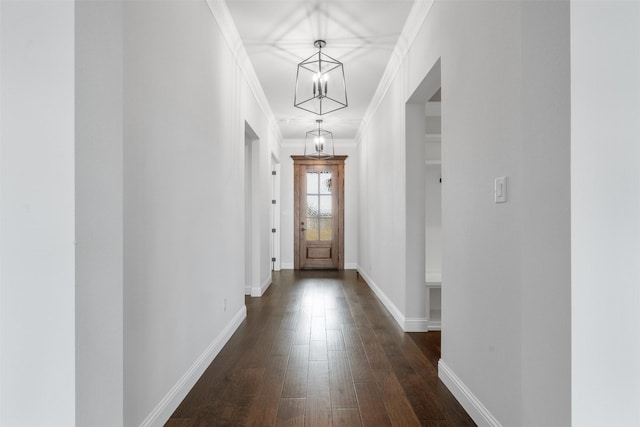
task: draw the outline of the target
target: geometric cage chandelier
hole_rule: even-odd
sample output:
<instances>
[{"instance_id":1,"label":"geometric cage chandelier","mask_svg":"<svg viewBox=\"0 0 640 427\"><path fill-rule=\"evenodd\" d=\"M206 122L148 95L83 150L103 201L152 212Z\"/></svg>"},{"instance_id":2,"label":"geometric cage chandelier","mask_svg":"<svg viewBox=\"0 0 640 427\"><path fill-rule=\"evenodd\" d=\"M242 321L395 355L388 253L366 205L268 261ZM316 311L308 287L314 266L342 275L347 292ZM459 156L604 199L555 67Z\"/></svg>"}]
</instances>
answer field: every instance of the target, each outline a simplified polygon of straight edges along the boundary
<instances>
[{"instance_id":1,"label":"geometric cage chandelier","mask_svg":"<svg viewBox=\"0 0 640 427\"><path fill-rule=\"evenodd\" d=\"M317 118L316 123L318 124L317 128L306 132L305 142L304 157L316 160L326 160L335 157L335 151L332 131L331 132L321 128L321 124L323 120Z\"/></svg>"},{"instance_id":2,"label":"geometric cage chandelier","mask_svg":"<svg viewBox=\"0 0 640 427\"><path fill-rule=\"evenodd\" d=\"M319 51L297 65L296 86L294 100L294 106L318 115L323 115L344 108L348 106L343 64L335 59L323 53L321 49L327 46L325 40L315 40L314 45Z\"/></svg>"}]
</instances>

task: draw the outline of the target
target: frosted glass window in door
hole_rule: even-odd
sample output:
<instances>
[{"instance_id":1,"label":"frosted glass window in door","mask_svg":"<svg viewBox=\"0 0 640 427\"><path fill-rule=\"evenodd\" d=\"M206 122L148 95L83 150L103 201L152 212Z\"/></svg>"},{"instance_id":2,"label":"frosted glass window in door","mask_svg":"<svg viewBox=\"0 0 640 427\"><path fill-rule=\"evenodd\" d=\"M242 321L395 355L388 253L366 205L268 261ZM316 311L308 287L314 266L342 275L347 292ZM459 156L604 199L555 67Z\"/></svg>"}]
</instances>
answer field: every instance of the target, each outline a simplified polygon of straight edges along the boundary
<instances>
[{"instance_id":1,"label":"frosted glass window in door","mask_svg":"<svg viewBox=\"0 0 640 427\"><path fill-rule=\"evenodd\" d=\"M332 217L332 196L330 195L320 195L319 198L320 203L319 204L319 216L321 217L328 218Z\"/></svg>"},{"instance_id":2,"label":"frosted glass window in door","mask_svg":"<svg viewBox=\"0 0 640 427\"><path fill-rule=\"evenodd\" d=\"M319 235L318 218L309 218L308 216L306 224L306 240L319 240Z\"/></svg>"},{"instance_id":3,"label":"frosted glass window in door","mask_svg":"<svg viewBox=\"0 0 640 427\"><path fill-rule=\"evenodd\" d=\"M314 172L308 172L307 175L307 194L316 194L318 193L319 183L319 174Z\"/></svg>"},{"instance_id":4,"label":"frosted glass window in door","mask_svg":"<svg viewBox=\"0 0 640 427\"><path fill-rule=\"evenodd\" d=\"M317 195L309 195L308 193L307 198L307 216L310 217L317 217L319 213L319 199Z\"/></svg>"},{"instance_id":5,"label":"frosted glass window in door","mask_svg":"<svg viewBox=\"0 0 640 427\"><path fill-rule=\"evenodd\" d=\"M307 172L306 177L307 179L306 208L307 215L306 240L332 240L333 215L332 196L332 173L328 171L321 171L319 172Z\"/></svg>"},{"instance_id":6,"label":"frosted glass window in door","mask_svg":"<svg viewBox=\"0 0 640 427\"><path fill-rule=\"evenodd\" d=\"M319 223L320 227L319 231L320 235L320 240L327 241L333 240L332 239L332 219L330 218L321 218Z\"/></svg>"},{"instance_id":7,"label":"frosted glass window in door","mask_svg":"<svg viewBox=\"0 0 640 427\"><path fill-rule=\"evenodd\" d=\"M331 172L321 172L320 175L320 194L331 194L332 190L332 176Z\"/></svg>"}]
</instances>

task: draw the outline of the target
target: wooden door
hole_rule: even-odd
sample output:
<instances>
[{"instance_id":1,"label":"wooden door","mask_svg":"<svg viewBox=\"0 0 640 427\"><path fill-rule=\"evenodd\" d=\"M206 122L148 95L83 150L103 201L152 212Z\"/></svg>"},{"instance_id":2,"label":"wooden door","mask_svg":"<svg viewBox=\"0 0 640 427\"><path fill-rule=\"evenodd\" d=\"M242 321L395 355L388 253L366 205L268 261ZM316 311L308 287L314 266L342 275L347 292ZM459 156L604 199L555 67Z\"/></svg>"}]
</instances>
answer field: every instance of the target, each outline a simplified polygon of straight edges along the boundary
<instances>
[{"instance_id":1,"label":"wooden door","mask_svg":"<svg viewBox=\"0 0 640 427\"><path fill-rule=\"evenodd\" d=\"M292 156L294 163L294 269L344 269L344 239L343 235L344 223L344 161L347 156L337 156L328 160L314 160L299 156Z\"/></svg>"}]
</instances>

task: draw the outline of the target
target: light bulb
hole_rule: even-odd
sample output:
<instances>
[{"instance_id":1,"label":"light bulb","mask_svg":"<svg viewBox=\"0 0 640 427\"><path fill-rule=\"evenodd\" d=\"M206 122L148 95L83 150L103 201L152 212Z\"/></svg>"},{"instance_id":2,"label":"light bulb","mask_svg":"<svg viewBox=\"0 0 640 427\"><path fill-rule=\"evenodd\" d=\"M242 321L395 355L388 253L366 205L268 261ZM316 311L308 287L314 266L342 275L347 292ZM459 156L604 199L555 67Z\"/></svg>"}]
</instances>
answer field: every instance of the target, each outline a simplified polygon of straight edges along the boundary
<instances>
[{"instance_id":1,"label":"light bulb","mask_svg":"<svg viewBox=\"0 0 640 427\"><path fill-rule=\"evenodd\" d=\"M322 85L323 75L319 72L314 75L314 84L317 88L317 92L319 97L323 97L323 89ZM315 96L315 91L314 94Z\"/></svg>"}]
</instances>

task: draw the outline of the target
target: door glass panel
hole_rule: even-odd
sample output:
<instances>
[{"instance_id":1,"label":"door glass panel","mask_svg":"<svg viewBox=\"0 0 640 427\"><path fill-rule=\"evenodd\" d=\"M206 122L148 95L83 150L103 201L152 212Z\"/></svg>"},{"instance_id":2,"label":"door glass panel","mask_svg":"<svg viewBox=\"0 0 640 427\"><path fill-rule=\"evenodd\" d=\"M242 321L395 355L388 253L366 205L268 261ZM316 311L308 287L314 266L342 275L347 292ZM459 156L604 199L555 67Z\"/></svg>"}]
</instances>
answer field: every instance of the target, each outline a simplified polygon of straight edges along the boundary
<instances>
[{"instance_id":1,"label":"door glass panel","mask_svg":"<svg viewBox=\"0 0 640 427\"><path fill-rule=\"evenodd\" d=\"M332 186L332 173L327 171L323 172L320 172L320 180L319 193L322 194L331 194Z\"/></svg>"},{"instance_id":2,"label":"door glass panel","mask_svg":"<svg viewBox=\"0 0 640 427\"><path fill-rule=\"evenodd\" d=\"M330 195L320 195L319 198L320 203L319 204L319 216L322 217L331 217L332 215L332 196Z\"/></svg>"},{"instance_id":3,"label":"door glass panel","mask_svg":"<svg viewBox=\"0 0 640 427\"><path fill-rule=\"evenodd\" d=\"M307 217L305 237L307 241L320 240L332 240L332 219L333 214L332 207L332 173L329 171L321 171L317 172L307 172L306 175L306 209Z\"/></svg>"},{"instance_id":4,"label":"door glass panel","mask_svg":"<svg viewBox=\"0 0 640 427\"><path fill-rule=\"evenodd\" d=\"M319 240L318 218L312 218L308 217L307 219L306 226L306 240L313 240L311 241Z\"/></svg>"},{"instance_id":5,"label":"door glass panel","mask_svg":"<svg viewBox=\"0 0 640 427\"><path fill-rule=\"evenodd\" d=\"M330 218L321 218L320 221L320 240L332 240L332 221L334 221Z\"/></svg>"},{"instance_id":6,"label":"door glass panel","mask_svg":"<svg viewBox=\"0 0 640 427\"><path fill-rule=\"evenodd\" d=\"M307 180L306 179L307 185L307 194L317 194L318 192L319 181L319 177L317 172L307 172L306 176Z\"/></svg>"},{"instance_id":7,"label":"door glass panel","mask_svg":"<svg viewBox=\"0 0 640 427\"><path fill-rule=\"evenodd\" d=\"M319 199L317 195L307 195L307 216L310 217L317 217L319 213Z\"/></svg>"}]
</instances>

